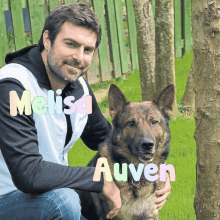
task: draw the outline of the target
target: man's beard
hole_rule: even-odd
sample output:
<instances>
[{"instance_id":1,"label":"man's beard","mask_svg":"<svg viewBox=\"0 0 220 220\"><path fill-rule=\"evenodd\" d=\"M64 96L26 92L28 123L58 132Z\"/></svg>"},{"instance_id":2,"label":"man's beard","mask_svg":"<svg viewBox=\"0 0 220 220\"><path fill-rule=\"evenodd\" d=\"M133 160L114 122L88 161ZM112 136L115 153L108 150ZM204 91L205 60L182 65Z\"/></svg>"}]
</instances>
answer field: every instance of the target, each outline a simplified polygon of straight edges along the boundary
<instances>
[{"instance_id":1,"label":"man's beard","mask_svg":"<svg viewBox=\"0 0 220 220\"><path fill-rule=\"evenodd\" d=\"M56 62L54 62L53 56L49 54L48 56L47 63L49 71L49 75L50 74L54 77L61 82L63 82L66 84L77 81L78 78L84 74L83 70L82 72L83 67L78 65L73 59L64 61L62 65L62 66L61 66L57 65ZM81 70L81 72L73 71L75 70L71 69L66 70L66 74L62 71L62 67L63 66L66 65L72 66Z\"/></svg>"}]
</instances>

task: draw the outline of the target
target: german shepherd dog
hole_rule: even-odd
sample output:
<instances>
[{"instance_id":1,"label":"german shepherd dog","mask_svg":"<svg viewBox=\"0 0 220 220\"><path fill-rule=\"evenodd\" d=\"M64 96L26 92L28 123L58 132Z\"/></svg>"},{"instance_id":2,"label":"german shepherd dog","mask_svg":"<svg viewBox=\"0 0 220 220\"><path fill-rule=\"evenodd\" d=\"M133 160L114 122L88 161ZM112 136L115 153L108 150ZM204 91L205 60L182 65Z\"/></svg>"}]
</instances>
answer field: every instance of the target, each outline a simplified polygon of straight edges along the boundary
<instances>
[{"instance_id":1,"label":"german shepherd dog","mask_svg":"<svg viewBox=\"0 0 220 220\"><path fill-rule=\"evenodd\" d=\"M116 85L112 84L110 87L108 96L109 102L109 109L113 126L112 133L106 142L100 147L98 153L87 166L96 166L98 158L103 157L107 158L112 177L114 173L114 164L119 163L121 168L123 163L130 164L134 164L136 171L139 163L147 164L154 163L160 170L160 164L164 164L169 152L170 142L170 134L168 125L170 117L172 113L172 108L174 100L174 86L170 85L166 87L157 100L152 102L148 101L137 103L127 101L124 95ZM128 181L117 181L113 176L113 180L119 189L122 202L122 207L118 213L113 219L116 220L154 220L159 219L155 203L155 190L161 189L164 184L159 178L153 182L148 181L144 176L144 171L139 182L134 182L132 175L128 171ZM81 200L82 208L82 215L89 220L106 220L106 216L111 209L111 204L106 200L101 200L98 193L86 192L77 190Z\"/></svg>"}]
</instances>

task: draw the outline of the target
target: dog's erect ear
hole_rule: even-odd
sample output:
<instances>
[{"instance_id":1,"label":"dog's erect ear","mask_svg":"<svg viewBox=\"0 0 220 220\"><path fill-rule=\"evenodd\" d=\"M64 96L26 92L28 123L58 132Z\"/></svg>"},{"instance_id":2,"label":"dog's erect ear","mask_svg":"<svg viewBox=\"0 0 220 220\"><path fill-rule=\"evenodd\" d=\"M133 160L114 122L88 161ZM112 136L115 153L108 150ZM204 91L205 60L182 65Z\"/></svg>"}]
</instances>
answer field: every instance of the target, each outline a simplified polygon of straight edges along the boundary
<instances>
[{"instance_id":1,"label":"dog's erect ear","mask_svg":"<svg viewBox=\"0 0 220 220\"><path fill-rule=\"evenodd\" d=\"M159 108L165 115L169 119L172 115L173 111L174 97L174 85L172 84L168 86L163 90L158 99L155 103Z\"/></svg>"},{"instance_id":2,"label":"dog's erect ear","mask_svg":"<svg viewBox=\"0 0 220 220\"><path fill-rule=\"evenodd\" d=\"M129 103L124 95L118 87L114 84L113 83L110 87L108 95L109 106L109 110L111 118L114 119L118 112L123 110L124 107Z\"/></svg>"}]
</instances>

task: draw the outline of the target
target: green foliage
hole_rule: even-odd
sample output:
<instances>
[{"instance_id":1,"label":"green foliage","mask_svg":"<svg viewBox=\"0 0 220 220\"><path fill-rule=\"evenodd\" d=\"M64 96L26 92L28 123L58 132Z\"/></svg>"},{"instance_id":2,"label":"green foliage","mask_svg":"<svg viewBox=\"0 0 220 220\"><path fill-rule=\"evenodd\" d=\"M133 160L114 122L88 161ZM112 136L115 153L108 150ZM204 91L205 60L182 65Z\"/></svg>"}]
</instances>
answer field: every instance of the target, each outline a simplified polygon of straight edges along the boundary
<instances>
[{"instance_id":1,"label":"green foliage","mask_svg":"<svg viewBox=\"0 0 220 220\"><path fill-rule=\"evenodd\" d=\"M128 25L127 22L124 22L124 30L128 29Z\"/></svg>"},{"instance_id":2,"label":"green foliage","mask_svg":"<svg viewBox=\"0 0 220 220\"><path fill-rule=\"evenodd\" d=\"M126 47L130 47L130 41L128 37L126 38L125 39L125 43Z\"/></svg>"},{"instance_id":3,"label":"green foliage","mask_svg":"<svg viewBox=\"0 0 220 220\"><path fill-rule=\"evenodd\" d=\"M14 51L15 51L15 42L14 35L9 32L11 32L10 29L7 33L7 34L9 49L11 52ZM25 32L25 36L26 46L30 46L33 45L32 37L31 33L27 32L26 34Z\"/></svg>"},{"instance_id":4,"label":"green foliage","mask_svg":"<svg viewBox=\"0 0 220 220\"><path fill-rule=\"evenodd\" d=\"M9 32L11 32L10 30L7 34L9 49L11 51L15 51L15 46L14 35Z\"/></svg>"},{"instance_id":5,"label":"green foliage","mask_svg":"<svg viewBox=\"0 0 220 220\"><path fill-rule=\"evenodd\" d=\"M33 45L33 42L31 33L25 33L26 46L30 46Z\"/></svg>"}]
</instances>

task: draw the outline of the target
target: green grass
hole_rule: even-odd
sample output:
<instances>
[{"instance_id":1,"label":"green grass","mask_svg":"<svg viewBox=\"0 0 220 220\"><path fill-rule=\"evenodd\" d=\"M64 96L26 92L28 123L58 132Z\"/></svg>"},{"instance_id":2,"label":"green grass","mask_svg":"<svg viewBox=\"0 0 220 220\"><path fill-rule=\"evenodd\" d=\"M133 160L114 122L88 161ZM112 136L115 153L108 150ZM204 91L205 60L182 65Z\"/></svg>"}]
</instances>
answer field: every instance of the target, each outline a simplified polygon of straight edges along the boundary
<instances>
[{"instance_id":1,"label":"green grass","mask_svg":"<svg viewBox=\"0 0 220 220\"><path fill-rule=\"evenodd\" d=\"M140 102L142 101L141 94L140 80L139 71L137 70L138 71L134 71L131 75L127 76L126 80L123 80L121 76L118 80L114 79L111 80L111 83L107 84L108 86L113 83L117 85L123 92L130 102L131 101L136 102ZM107 97L104 99L99 103L98 104L102 112L105 112L106 110L109 106L108 101L108 97Z\"/></svg>"},{"instance_id":2,"label":"green grass","mask_svg":"<svg viewBox=\"0 0 220 220\"><path fill-rule=\"evenodd\" d=\"M176 121L171 119L170 123L171 137L171 148L167 163L174 165L176 174L176 181L171 182L171 194L169 195L166 203L160 211L160 220L195 220L196 218L193 205L195 192L196 180L196 171L195 167L196 161L196 145L193 136L195 123L194 119L189 119L182 117L178 117ZM139 72L135 71L124 80L121 78L117 80L113 80L109 83L105 83L106 87L113 83L117 84L126 96L129 101L141 102L141 92ZM177 102L180 103L184 92L193 56L192 53L188 53L181 59L176 59L176 70ZM69 153L69 165L74 166L85 166L95 154L96 152L89 150L79 139ZM108 107L107 98L99 104L102 110ZM105 88L101 86L100 88Z\"/></svg>"},{"instance_id":3,"label":"green grass","mask_svg":"<svg viewBox=\"0 0 220 220\"><path fill-rule=\"evenodd\" d=\"M196 160L196 146L193 137L195 121L191 119L189 119L182 117L178 117L176 121L172 120L170 121L171 139L171 147L169 156L167 160L167 164L173 164L175 168L176 176L176 181L171 182L171 193L168 197L166 204L164 206L160 211L160 220L171 220L175 219L184 220L188 219L192 220L196 219L193 205L195 193L196 179L196 172L195 168Z\"/></svg>"},{"instance_id":4,"label":"green grass","mask_svg":"<svg viewBox=\"0 0 220 220\"><path fill-rule=\"evenodd\" d=\"M185 88L187 83L187 79L191 68L191 64L193 59L193 53L191 52L186 52L188 53L184 54L183 58L176 58L175 61L175 67L176 85L176 91L177 103L180 104L183 96L184 94Z\"/></svg>"}]
</instances>

